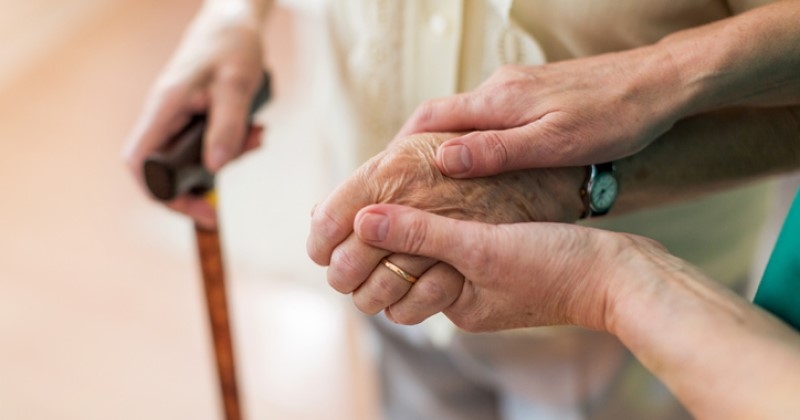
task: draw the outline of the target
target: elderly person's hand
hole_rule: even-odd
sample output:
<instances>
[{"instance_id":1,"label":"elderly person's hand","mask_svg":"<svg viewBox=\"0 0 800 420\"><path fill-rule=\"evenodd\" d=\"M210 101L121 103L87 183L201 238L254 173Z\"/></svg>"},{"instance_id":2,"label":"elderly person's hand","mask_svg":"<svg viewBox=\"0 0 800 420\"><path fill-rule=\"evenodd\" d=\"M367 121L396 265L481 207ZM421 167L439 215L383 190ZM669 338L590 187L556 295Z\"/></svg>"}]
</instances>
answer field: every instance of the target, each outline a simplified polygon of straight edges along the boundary
<instances>
[{"instance_id":1,"label":"elderly person's hand","mask_svg":"<svg viewBox=\"0 0 800 420\"><path fill-rule=\"evenodd\" d=\"M448 263L466 277L456 300L443 311L455 324L468 331L490 331L566 323L613 333L655 374L662 380L697 418L792 418L800 408L796 393L800 383L800 335L785 324L710 279L693 266L669 254L663 247L649 239L567 224L529 223L494 225L455 220L404 206L381 204L362 208L355 220L357 238L389 251L422 255Z\"/></svg>"},{"instance_id":2,"label":"elderly person's hand","mask_svg":"<svg viewBox=\"0 0 800 420\"><path fill-rule=\"evenodd\" d=\"M441 215L464 220L476 220L493 224L523 222L535 220L573 222L583 213L583 203L579 191L586 174L584 168L539 169L513 172L493 177L461 180L444 177L436 168L433 162L436 146L454 136L450 134L425 134L410 137L393 143L389 148L366 163L314 210L308 245L309 256L318 264L329 265L328 281L333 288L343 293L352 293L356 306L365 313L372 314L388 308L387 315L397 322L407 324L417 323L449 306L461 290L463 277L446 264L411 256L397 255L366 245L352 234L354 217L361 208L374 203L396 203L427 210ZM380 263L384 257L414 276L428 275L413 286Z\"/></svg>"},{"instance_id":3,"label":"elderly person's hand","mask_svg":"<svg viewBox=\"0 0 800 420\"><path fill-rule=\"evenodd\" d=\"M204 165L214 173L232 159L259 145L262 129L258 127L248 127L248 113L253 97L263 78L261 30L263 12L246 1L236 0L227 2L207 1L188 29L181 44L153 87L138 121L130 134L124 154L128 166L140 184L144 185L142 166L145 158L163 145L186 124L193 115L207 112L209 120L204 139ZM204 226L211 227L216 224L216 214L211 205L201 198L182 196L167 204L174 210L187 214Z\"/></svg>"}]
</instances>

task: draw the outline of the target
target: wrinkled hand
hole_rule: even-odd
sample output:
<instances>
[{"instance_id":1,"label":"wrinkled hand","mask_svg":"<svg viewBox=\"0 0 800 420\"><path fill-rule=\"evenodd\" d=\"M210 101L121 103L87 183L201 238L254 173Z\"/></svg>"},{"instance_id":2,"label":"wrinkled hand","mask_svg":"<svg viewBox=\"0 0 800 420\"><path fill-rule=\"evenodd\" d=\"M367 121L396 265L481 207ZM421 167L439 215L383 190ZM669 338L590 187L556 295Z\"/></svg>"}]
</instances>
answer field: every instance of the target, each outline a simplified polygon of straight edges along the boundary
<instances>
[{"instance_id":1,"label":"wrinkled hand","mask_svg":"<svg viewBox=\"0 0 800 420\"><path fill-rule=\"evenodd\" d=\"M791 418L798 409L796 394L800 381L800 336L791 327L707 277L696 267L671 255L660 244L645 238L566 224L536 223L493 225L450 219L408 207L383 204L366 207L356 216L356 235L367 243L396 252L417 253L449 263L467 277L458 297L444 312L455 324L467 331L480 332L549 325L575 325L607 332L615 336L646 366L669 387L697 418ZM732 349L748 349L748 363L725 355Z\"/></svg>"},{"instance_id":2,"label":"wrinkled hand","mask_svg":"<svg viewBox=\"0 0 800 420\"><path fill-rule=\"evenodd\" d=\"M421 132L448 132L478 130L447 141L438 150L436 160L440 169L449 176L462 178L489 175L522 168L575 166L610 161L634 154L664 133L682 116L681 108L688 106L689 95L678 88L681 82L668 54L655 46L538 66L504 66L474 91L427 102L419 107L398 134L398 138Z\"/></svg>"},{"instance_id":3,"label":"wrinkled hand","mask_svg":"<svg viewBox=\"0 0 800 420\"><path fill-rule=\"evenodd\" d=\"M493 331L524 327L567 324L607 331L616 300L632 287L642 287L635 282L623 283L617 280L633 258L641 255L640 249L645 248L657 253L666 254L661 246L644 238L560 223L523 223L496 225L456 220L404 206L381 204L366 207L359 212L355 221L355 234L366 243L389 251L425 256L447 263L466 277L452 304L442 311L460 328L474 332ZM426 281L427 273L419 279L420 283Z\"/></svg>"},{"instance_id":4,"label":"wrinkled hand","mask_svg":"<svg viewBox=\"0 0 800 420\"><path fill-rule=\"evenodd\" d=\"M586 174L583 168L540 169L513 172L492 177L461 180L444 177L433 163L436 147L455 135L449 134L423 134L396 141L389 148L366 163L314 210L307 252L316 263L330 266L327 273L329 285L341 293L353 293L354 304L365 313L373 314L385 309L392 320L405 324L417 323L449 306L458 297L464 277L449 265L429 259L400 254L389 256L390 252L367 245L353 235L353 222L358 211L368 205L378 203L394 203L414 207L456 219L480 221L493 224L523 222L535 220L573 222L580 216L583 206L578 190ZM395 264L417 277L428 274L413 286L378 263L386 256Z\"/></svg>"},{"instance_id":5,"label":"wrinkled hand","mask_svg":"<svg viewBox=\"0 0 800 420\"><path fill-rule=\"evenodd\" d=\"M139 119L129 137L124 153L127 165L143 187L142 163L147 156L162 146L196 114L207 113L209 121L204 140L204 165L214 173L230 160L259 145L262 129L258 127L248 127L247 120L252 98L262 79L262 49L259 22L255 22L233 9L220 12L216 9L212 11L201 11L185 35L183 41L171 60L154 85ZM212 227L216 224L216 215L211 205L202 199L183 196L167 204L174 210L188 214L203 226Z\"/></svg>"}]
</instances>

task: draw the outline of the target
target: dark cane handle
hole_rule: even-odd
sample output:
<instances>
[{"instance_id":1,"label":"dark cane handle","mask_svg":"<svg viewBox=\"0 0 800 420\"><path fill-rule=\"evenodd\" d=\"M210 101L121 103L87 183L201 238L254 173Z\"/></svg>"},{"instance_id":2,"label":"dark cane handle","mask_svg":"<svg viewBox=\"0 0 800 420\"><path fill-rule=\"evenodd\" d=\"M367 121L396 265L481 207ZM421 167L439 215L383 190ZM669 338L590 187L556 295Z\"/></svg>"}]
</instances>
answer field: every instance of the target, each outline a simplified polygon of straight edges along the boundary
<instances>
[{"instance_id":1,"label":"dark cane handle","mask_svg":"<svg viewBox=\"0 0 800 420\"><path fill-rule=\"evenodd\" d=\"M177 197L188 193L200 196L214 187L214 174L207 170L202 162L203 148L203 136L206 126L206 115L195 115L185 127L168 141L163 148L153 153L145 159L143 170L146 185L151 194L156 198L163 201L170 201ZM252 119L253 115L271 96L270 78L268 73L264 73L264 77L259 89L254 97L248 116L248 122Z\"/></svg>"}]
</instances>

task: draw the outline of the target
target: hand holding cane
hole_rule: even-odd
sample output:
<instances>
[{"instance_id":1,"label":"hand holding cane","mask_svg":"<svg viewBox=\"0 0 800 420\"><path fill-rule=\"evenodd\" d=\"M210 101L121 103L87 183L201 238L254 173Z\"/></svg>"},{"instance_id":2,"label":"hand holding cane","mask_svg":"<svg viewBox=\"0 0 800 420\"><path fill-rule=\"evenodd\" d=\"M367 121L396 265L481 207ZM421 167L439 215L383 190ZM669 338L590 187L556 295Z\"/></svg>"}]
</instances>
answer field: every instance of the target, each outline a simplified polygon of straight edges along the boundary
<instances>
[{"instance_id":1,"label":"hand holding cane","mask_svg":"<svg viewBox=\"0 0 800 420\"><path fill-rule=\"evenodd\" d=\"M218 229L206 229L195 223L195 232L213 341L222 401L226 420L238 420L242 419L240 399L238 393L233 352L233 345L225 285L223 261ZM203 115L197 115L191 119L189 123L160 150L149 156L144 163L144 176L147 187L154 197L163 201L169 201L183 194L204 195L209 203L216 208L216 195L214 189L214 175L202 165L202 140L207 118ZM262 84L253 101L248 119L270 96L270 83L269 78L266 73Z\"/></svg>"}]
</instances>

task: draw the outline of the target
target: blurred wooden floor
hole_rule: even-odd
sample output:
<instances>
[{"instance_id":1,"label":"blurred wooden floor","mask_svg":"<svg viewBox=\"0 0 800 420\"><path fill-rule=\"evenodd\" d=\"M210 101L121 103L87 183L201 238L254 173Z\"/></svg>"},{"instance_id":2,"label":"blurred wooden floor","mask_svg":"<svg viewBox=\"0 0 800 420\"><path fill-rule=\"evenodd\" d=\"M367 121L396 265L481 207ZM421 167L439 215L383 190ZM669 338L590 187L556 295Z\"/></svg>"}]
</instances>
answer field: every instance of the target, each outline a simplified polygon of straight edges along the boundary
<instances>
[{"instance_id":1,"label":"blurred wooden floor","mask_svg":"<svg viewBox=\"0 0 800 420\"><path fill-rule=\"evenodd\" d=\"M42 36L12 38L12 42L31 42L30 48L17 44L0 55L11 69L0 77L0 228L0 419L35 419L199 419L221 419L189 222L150 203L137 189L120 159L121 146L153 78L169 55L199 2L186 0L94 1L81 12L63 14L65 1L37 0L39 14L48 3L74 25L51 26L45 43ZM297 146L280 138L297 137L303 126L281 116L294 105L279 98L267 113L271 131L268 148L246 159L223 176L221 192L241 381L249 419L376 419L371 366L363 353L361 322L349 312L349 303L326 288L322 270L313 266L303 253L310 207L325 191L314 187L314 162L304 162ZM275 17L270 32L273 67L284 99L291 97L293 28L300 18L285 9ZM21 3L2 0L0 14L35 35L35 25L60 16L35 16Z\"/></svg>"}]
</instances>

